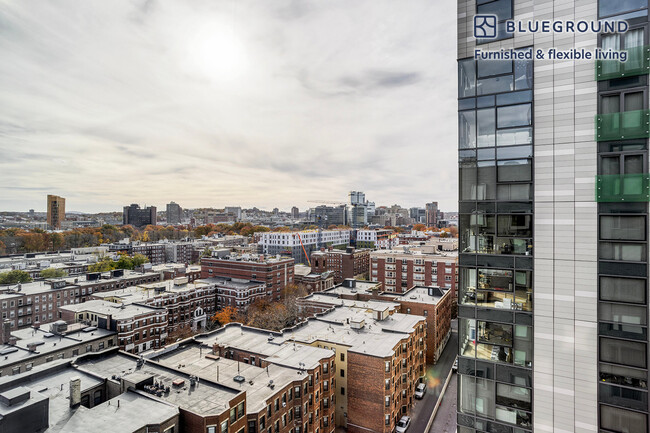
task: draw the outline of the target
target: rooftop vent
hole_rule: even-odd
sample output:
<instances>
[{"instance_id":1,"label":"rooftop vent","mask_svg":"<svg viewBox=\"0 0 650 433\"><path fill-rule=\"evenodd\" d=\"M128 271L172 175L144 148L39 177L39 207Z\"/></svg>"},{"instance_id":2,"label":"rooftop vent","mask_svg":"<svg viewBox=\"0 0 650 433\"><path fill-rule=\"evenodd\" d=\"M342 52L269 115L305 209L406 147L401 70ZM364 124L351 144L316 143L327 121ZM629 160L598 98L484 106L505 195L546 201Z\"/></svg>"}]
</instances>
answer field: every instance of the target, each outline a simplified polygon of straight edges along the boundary
<instances>
[{"instance_id":1,"label":"rooftop vent","mask_svg":"<svg viewBox=\"0 0 650 433\"><path fill-rule=\"evenodd\" d=\"M242 383L245 382L245 377L240 375L235 375L237 376L234 376L233 380L238 383Z\"/></svg>"}]
</instances>

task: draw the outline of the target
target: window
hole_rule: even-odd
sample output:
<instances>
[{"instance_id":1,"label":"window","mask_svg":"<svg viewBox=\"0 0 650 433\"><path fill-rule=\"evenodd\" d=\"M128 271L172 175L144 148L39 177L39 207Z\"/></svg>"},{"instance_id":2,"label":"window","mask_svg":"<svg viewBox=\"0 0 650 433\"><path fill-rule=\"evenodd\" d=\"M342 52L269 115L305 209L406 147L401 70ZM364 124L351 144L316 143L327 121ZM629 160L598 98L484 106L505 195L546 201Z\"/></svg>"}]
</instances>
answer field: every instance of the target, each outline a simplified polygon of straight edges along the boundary
<instances>
[{"instance_id":1,"label":"window","mask_svg":"<svg viewBox=\"0 0 650 433\"><path fill-rule=\"evenodd\" d=\"M513 9L512 0L508 0L482 1L478 0L476 12L478 14L496 15L498 20L497 37L483 40L478 38L478 43L511 38L512 34L505 32L505 21L512 18L513 14Z\"/></svg>"},{"instance_id":2,"label":"window","mask_svg":"<svg viewBox=\"0 0 650 433\"><path fill-rule=\"evenodd\" d=\"M612 240L645 240L645 228L646 220L644 216L614 216L604 215L600 217L600 235L601 239Z\"/></svg>"},{"instance_id":3,"label":"window","mask_svg":"<svg viewBox=\"0 0 650 433\"><path fill-rule=\"evenodd\" d=\"M340 361L343 361L341 362L345 361L345 355L344 353L340 353Z\"/></svg>"},{"instance_id":4,"label":"window","mask_svg":"<svg viewBox=\"0 0 650 433\"><path fill-rule=\"evenodd\" d=\"M601 276L599 280L600 282L600 300L607 301L632 303L639 304L646 304L646 281L642 279L628 278Z\"/></svg>"},{"instance_id":5,"label":"window","mask_svg":"<svg viewBox=\"0 0 650 433\"><path fill-rule=\"evenodd\" d=\"M648 8L648 0L599 0L599 18L616 15L646 9ZM643 15L635 14L632 16L641 16ZM644 16L648 11L643 11Z\"/></svg>"},{"instance_id":6,"label":"window","mask_svg":"<svg viewBox=\"0 0 650 433\"><path fill-rule=\"evenodd\" d=\"M221 433L228 433L228 421L226 420L221 423Z\"/></svg>"},{"instance_id":7,"label":"window","mask_svg":"<svg viewBox=\"0 0 650 433\"><path fill-rule=\"evenodd\" d=\"M599 343L600 359L605 362L627 365L642 368L646 368L647 363L646 356L646 352L647 348L645 343L626 341L609 338L601 337Z\"/></svg>"},{"instance_id":8,"label":"window","mask_svg":"<svg viewBox=\"0 0 650 433\"><path fill-rule=\"evenodd\" d=\"M343 387L341 387L340 392L341 395L345 395L345 388Z\"/></svg>"},{"instance_id":9,"label":"window","mask_svg":"<svg viewBox=\"0 0 650 433\"><path fill-rule=\"evenodd\" d=\"M630 433L647 433L648 425L647 415L640 413L631 411L624 409L601 405L600 408L600 427L612 431L624 431Z\"/></svg>"},{"instance_id":10,"label":"window","mask_svg":"<svg viewBox=\"0 0 650 433\"><path fill-rule=\"evenodd\" d=\"M206 429L206 433L217 433L217 431L216 426L208 426Z\"/></svg>"}]
</instances>

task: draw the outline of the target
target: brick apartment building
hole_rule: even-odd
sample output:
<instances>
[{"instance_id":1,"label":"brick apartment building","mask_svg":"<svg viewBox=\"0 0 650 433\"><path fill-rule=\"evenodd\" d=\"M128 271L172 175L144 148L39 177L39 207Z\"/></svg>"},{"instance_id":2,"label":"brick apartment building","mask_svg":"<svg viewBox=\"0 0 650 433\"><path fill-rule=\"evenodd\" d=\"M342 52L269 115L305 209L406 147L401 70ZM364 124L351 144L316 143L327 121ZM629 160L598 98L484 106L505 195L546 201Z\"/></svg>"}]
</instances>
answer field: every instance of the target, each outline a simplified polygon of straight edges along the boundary
<instances>
[{"instance_id":1,"label":"brick apartment building","mask_svg":"<svg viewBox=\"0 0 650 433\"><path fill-rule=\"evenodd\" d=\"M140 254L146 256L152 265L162 264L166 262L166 244L164 243L143 242L137 241L131 242L118 242L111 244L107 244L110 250L108 251L125 253L130 256L134 256L136 254Z\"/></svg>"},{"instance_id":2,"label":"brick apartment building","mask_svg":"<svg viewBox=\"0 0 650 433\"><path fill-rule=\"evenodd\" d=\"M60 318L69 323L80 323L117 332L118 345L121 350L132 353L139 353L146 350L158 348L164 345L167 334L168 314L166 309L162 307L153 307L141 304L121 304L99 300L90 300L84 303L68 305L60 307Z\"/></svg>"},{"instance_id":3,"label":"brick apartment building","mask_svg":"<svg viewBox=\"0 0 650 433\"><path fill-rule=\"evenodd\" d=\"M443 350L451 334L451 317L452 301L451 291L437 287L429 287L417 286L402 294L398 294L366 290L356 286L361 282L346 280L346 283L324 292L316 293L299 299L298 304L304 314L319 314L339 305L354 309L371 310L377 312L388 311L389 315L394 312L425 317L427 329L426 338L426 359L428 364L435 364Z\"/></svg>"},{"instance_id":4,"label":"brick apartment building","mask_svg":"<svg viewBox=\"0 0 650 433\"><path fill-rule=\"evenodd\" d=\"M35 324L51 322L60 319L59 310L63 306L82 303L91 298L92 293L118 289L136 285L155 282L160 280L162 274L154 272L137 272L119 269L103 273L90 273L83 277L71 277L39 281L7 286L0 286L0 312L1 320L9 320L11 329L19 329L29 327Z\"/></svg>"},{"instance_id":5,"label":"brick apartment building","mask_svg":"<svg viewBox=\"0 0 650 433\"><path fill-rule=\"evenodd\" d=\"M245 312L251 304L258 300L267 299L267 290L266 283L262 281L254 281L228 278L226 277L214 277L203 279L198 281L207 283L215 287L216 299L216 308L221 309L227 307L232 307L237 309L241 313Z\"/></svg>"},{"instance_id":6,"label":"brick apartment building","mask_svg":"<svg viewBox=\"0 0 650 433\"><path fill-rule=\"evenodd\" d=\"M319 292L330 289L335 285L333 272L329 271L320 272L314 272L312 267L300 264L296 264L294 270L294 283L298 286L304 288L309 293Z\"/></svg>"},{"instance_id":7,"label":"brick apartment building","mask_svg":"<svg viewBox=\"0 0 650 433\"><path fill-rule=\"evenodd\" d=\"M95 328L80 324L69 325L62 321L50 323L47 327L36 327L10 331L8 322L3 323L4 327L0 336L0 351L3 355L0 359L0 377L14 375L30 371L35 367L57 360L75 357L86 353L99 351L117 346L117 333L109 330Z\"/></svg>"},{"instance_id":8,"label":"brick apartment building","mask_svg":"<svg viewBox=\"0 0 650 433\"><path fill-rule=\"evenodd\" d=\"M371 249L356 249L352 247L348 247L345 251L341 250L331 249L312 252L311 257L311 264L313 272L320 273L328 271L333 272L335 284L339 284L348 278L368 277Z\"/></svg>"},{"instance_id":9,"label":"brick apartment building","mask_svg":"<svg viewBox=\"0 0 650 433\"><path fill-rule=\"evenodd\" d=\"M457 259L457 253L435 254L426 254L385 250L371 252L370 280L382 283L384 292L402 293L416 286L436 286L450 290L453 300L457 300L457 286L458 282ZM452 318L456 315L456 302L452 300Z\"/></svg>"},{"instance_id":10,"label":"brick apartment building","mask_svg":"<svg viewBox=\"0 0 650 433\"><path fill-rule=\"evenodd\" d=\"M277 300L281 299L281 292L288 284L294 283L294 260L291 258L273 258L260 255L256 256L232 256L224 258L210 257L205 257L201 259L201 278L205 279L213 277L224 277L236 279L265 282L266 286L267 300Z\"/></svg>"},{"instance_id":11,"label":"brick apartment building","mask_svg":"<svg viewBox=\"0 0 650 433\"><path fill-rule=\"evenodd\" d=\"M172 280L168 280L145 284L112 291L93 293L92 298L110 302L124 304L138 304L167 309L168 326L166 330L170 333L188 328L201 329L205 327L209 317L216 312L217 287L208 281L198 280L190 283L187 277L177 277Z\"/></svg>"}]
</instances>

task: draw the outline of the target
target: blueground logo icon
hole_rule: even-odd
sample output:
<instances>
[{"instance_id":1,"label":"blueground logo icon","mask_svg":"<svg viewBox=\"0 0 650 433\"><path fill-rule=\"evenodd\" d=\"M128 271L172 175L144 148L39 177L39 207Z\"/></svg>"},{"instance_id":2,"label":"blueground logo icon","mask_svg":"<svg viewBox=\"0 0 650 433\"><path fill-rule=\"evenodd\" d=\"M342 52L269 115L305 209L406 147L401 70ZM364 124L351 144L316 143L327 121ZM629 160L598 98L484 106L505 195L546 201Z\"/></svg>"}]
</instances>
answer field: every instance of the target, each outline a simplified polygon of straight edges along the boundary
<instances>
[{"instance_id":1,"label":"blueground logo icon","mask_svg":"<svg viewBox=\"0 0 650 433\"><path fill-rule=\"evenodd\" d=\"M497 38L497 16L493 15L474 15L474 38Z\"/></svg>"}]
</instances>

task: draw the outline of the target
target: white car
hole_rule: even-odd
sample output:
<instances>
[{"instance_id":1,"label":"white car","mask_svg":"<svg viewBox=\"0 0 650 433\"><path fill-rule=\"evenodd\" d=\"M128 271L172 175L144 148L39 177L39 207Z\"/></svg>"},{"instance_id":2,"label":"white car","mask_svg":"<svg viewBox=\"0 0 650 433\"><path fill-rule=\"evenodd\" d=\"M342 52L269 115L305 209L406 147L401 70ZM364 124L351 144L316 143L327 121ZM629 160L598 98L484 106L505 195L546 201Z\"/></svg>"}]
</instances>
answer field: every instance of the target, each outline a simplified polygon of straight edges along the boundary
<instances>
[{"instance_id":1,"label":"white car","mask_svg":"<svg viewBox=\"0 0 650 433\"><path fill-rule=\"evenodd\" d=\"M456 357L454 362L452 366L452 370L453 372L457 372L458 368L458 357Z\"/></svg>"},{"instance_id":2,"label":"white car","mask_svg":"<svg viewBox=\"0 0 650 433\"><path fill-rule=\"evenodd\" d=\"M426 384L422 383L421 383L417 385L414 396L415 396L416 399L422 399L424 396L426 392Z\"/></svg>"},{"instance_id":3,"label":"white car","mask_svg":"<svg viewBox=\"0 0 650 433\"><path fill-rule=\"evenodd\" d=\"M405 433L408 428L409 427L411 422L411 418L407 416L403 416L398 422L395 430L396 432L397 433Z\"/></svg>"}]
</instances>

